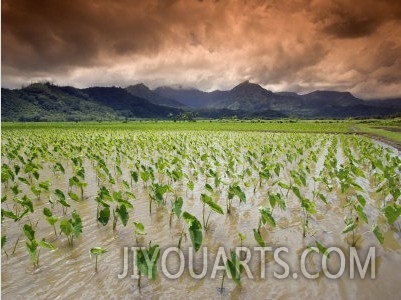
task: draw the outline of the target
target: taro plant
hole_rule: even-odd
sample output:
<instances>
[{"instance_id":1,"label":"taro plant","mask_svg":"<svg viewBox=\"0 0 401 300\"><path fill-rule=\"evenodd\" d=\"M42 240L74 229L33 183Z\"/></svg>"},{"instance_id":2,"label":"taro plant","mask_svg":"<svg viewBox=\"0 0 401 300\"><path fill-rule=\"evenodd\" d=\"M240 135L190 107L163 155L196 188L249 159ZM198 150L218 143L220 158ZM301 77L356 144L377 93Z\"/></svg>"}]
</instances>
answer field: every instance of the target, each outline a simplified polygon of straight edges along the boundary
<instances>
[{"instance_id":1,"label":"taro plant","mask_svg":"<svg viewBox=\"0 0 401 300\"><path fill-rule=\"evenodd\" d=\"M271 209L272 214L276 206L280 207L281 210L284 211L286 210L286 204L280 193L272 193L268 192L269 202L271 206L272 210Z\"/></svg>"},{"instance_id":2,"label":"taro plant","mask_svg":"<svg viewBox=\"0 0 401 300\"><path fill-rule=\"evenodd\" d=\"M203 226L206 232L208 228L208 224L211 212L214 211L222 215L224 215L223 209L215 202L213 201L211 197L205 194L201 194L201 200L203 203L202 215L203 219ZM205 219L205 209L206 205L211 209L208 215L207 219Z\"/></svg>"},{"instance_id":3,"label":"taro plant","mask_svg":"<svg viewBox=\"0 0 401 300\"><path fill-rule=\"evenodd\" d=\"M141 236L146 235L145 227L144 227L143 223L139 222L133 222L135 228L134 232L136 236L140 235Z\"/></svg>"},{"instance_id":4,"label":"taro plant","mask_svg":"<svg viewBox=\"0 0 401 300\"><path fill-rule=\"evenodd\" d=\"M151 215L152 209L152 202L154 201L158 205L164 205L166 204L166 200L165 195L168 191L174 193L174 189L169 185L166 184L152 183L149 195L150 197L149 208L149 212Z\"/></svg>"},{"instance_id":5,"label":"taro plant","mask_svg":"<svg viewBox=\"0 0 401 300\"><path fill-rule=\"evenodd\" d=\"M380 243L381 244L385 243L384 242L384 237L378 225L377 224L373 224L372 227L372 231Z\"/></svg>"},{"instance_id":6,"label":"taro plant","mask_svg":"<svg viewBox=\"0 0 401 300\"><path fill-rule=\"evenodd\" d=\"M57 198L57 202L62 206L63 214L65 215L67 211L68 207L70 207L70 204L67 203L66 198L64 194L61 190L57 189L54 192Z\"/></svg>"},{"instance_id":7,"label":"taro plant","mask_svg":"<svg viewBox=\"0 0 401 300\"><path fill-rule=\"evenodd\" d=\"M233 183L235 184L230 185L228 191L227 209L227 213L229 214L231 209L232 201L235 198L233 197L238 197L239 201L245 203L246 201L246 196L242 189L241 188L237 183Z\"/></svg>"},{"instance_id":8,"label":"taro plant","mask_svg":"<svg viewBox=\"0 0 401 300\"><path fill-rule=\"evenodd\" d=\"M6 187L8 187L8 185L9 181L13 182L15 178L13 170L12 170L8 164L3 163L1 169L1 182L5 184Z\"/></svg>"},{"instance_id":9,"label":"taro plant","mask_svg":"<svg viewBox=\"0 0 401 300\"><path fill-rule=\"evenodd\" d=\"M109 191L106 187L102 186L98 192L97 196L95 199L98 205L97 206L96 220L102 224L102 225L106 225L108 223L110 216L110 208L109 210L110 205L105 201L112 201L112 198Z\"/></svg>"},{"instance_id":10,"label":"taro plant","mask_svg":"<svg viewBox=\"0 0 401 300\"><path fill-rule=\"evenodd\" d=\"M42 192L46 191L50 191L49 190L51 184L50 181L43 181L38 184L38 187L34 186L36 185L31 185L31 190L34 195L37 196L37 200L40 200L40 195L41 197Z\"/></svg>"},{"instance_id":11,"label":"taro plant","mask_svg":"<svg viewBox=\"0 0 401 300\"><path fill-rule=\"evenodd\" d=\"M29 160L25 165L24 171L26 175L27 174L28 174L29 182L32 183L33 181L33 176L37 181L39 178L39 171L41 168L41 166L35 163L31 160Z\"/></svg>"},{"instance_id":12,"label":"taro plant","mask_svg":"<svg viewBox=\"0 0 401 300\"><path fill-rule=\"evenodd\" d=\"M194 189L195 188L195 184L194 181L190 180L187 182L187 187L192 193Z\"/></svg>"},{"instance_id":13,"label":"taro plant","mask_svg":"<svg viewBox=\"0 0 401 300\"><path fill-rule=\"evenodd\" d=\"M142 172L141 170L139 174L143 182L145 187L147 187L149 179L150 181L151 179L153 183L154 179L154 175L153 170L151 167L146 167L143 165L141 165Z\"/></svg>"},{"instance_id":14,"label":"taro plant","mask_svg":"<svg viewBox=\"0 0 401 300\"><path fill-rule=\"evenodd\" d=\"M151 241L148 248L142 247L137 250L136 257L136 264L138 268L138 287L141 291L141 276L147 276L151 280L155 280L157 276L157 262L159 258L160 254L160 248L158 244L151 246Z\"/></svg>"},{"instance_id":15,"label":"taro plant","mask_svg":"<svg viewBox=\"0 0 401 300\"><path fill-rule=\"evenodd\" d=\"M179 219L180 218L182 213L183 199L182 197L178 197L173 203L171 213L170 211L169 225L171 228L172 219L173 215L177 215L175 216Z\"/></svg>"},{"instance_id":16,"label":"taro plant","mask_svg":"<svg viewBox=\"0 0 401 300\"><path fill-rule=\"evenodd\" d=\"M113 211L113 231L115 231L117 223L117 216L121 221L124 227L128 224L129 214L127 208L133 208L132 204L126 199L125 200L121 191L119 192L113 192L113 197L114 201L118 203L118 205Z\"/></svg>"},{"instance_id":17,"label":"taro plant","mask_svg":"<svg viewBox=\"0 0 401 300\"><path fill-rule=\"evenodd\" d=\"M26 223L23 227L23 231L28 240L26 243L27 251L30 256L33 267L37 267L39 264L39 260L40 248L44 248L46 249L53 250L57 249L51 244L52 243L46 242L44 238L41 240L36 240L35 237L35 232L31 226L27 224Z\"/></svg>"},{"instance_id":18,"label":"taro plant","mask_svg":"<svg viewBox=\"0 0 401 300\"><path fill-rule=\"evenodd\" d=\"M12 219L16 222L20 220L26 215L30 212L33 213L34 209L32 201L25 195L20 199L16 199L14 203L15 211L15 212L11 211L7 211L3 209L1 210L2 216L2 221L4 217L6 217ZM28 215L28 219L30 223L31 221Z\"/></svg>"},{"instance_id":19,"label":"taro plant","mask_svg":"<svg viewBox=\"0 0 401 300\"><path fill-rule=\"evenodd\" d=\"M69 179L69 193L70 195L72 191L72 187L75 186L79 188L80 190L81 196L81 200L85 199L84 198L84 189L88 184L88 183L84 181L84 175L80 175L82 176L73 176L73 177Z\"/></svg>"},{"instance_id":20,"label":"taro plant","mask_svg":"<svg viewBox=\"0 0 401 300\"><path fill-rule=\"evenodd\" d=\"M355 247L358 241L363 235L357 235L357 230L360 226L360 220L368 224L368 218L364 211L364 208L366 204L366 199L362 195L358 194L355 196L351 196L347 198L348 202L345 207L349 209L349 215L344 217L344 221L346 226L341 233L351 235L351 239L347 236L347 242L353 247Z\"/></svg>"},{"instance_id":21,"label":"taro plant","mask_svg":"<svg viewBox=\"0 0 401 300\"><path fill-rule=\"evenodd\" d=\"M261 226L267 224L265 223L269 223L272 227L276 227L276 222L272 214L272 211L267 207L261 207L263 206L259 207L260 216L259 223L258 227L260 228Z\"/></svg>"},{"instance_id":22,"label":"taro plant","mask_svg":"<svg viewBox=\"0 0 401 300\"><path fill-rule=\"evenodd\" d=\"M65 170L64 166L60 163L59 162L55 162L55 164L53 166L53 172L56 176L57 173L60 173L65 174Z\"/></svg>"},{"instance_id":23,"label":"taro plant","mask_svg":"<svg viewBox=\"0 0 401 300\"><path fill-rule=\"evenodd\" d=\"M185 221L189 227L188 228L189 233L192 244L195 249L195 252L199 250L202 244L203 237L202 230L202 226L198 219L196 217L189 213L185 211L182 215ZM183 232L182 232L180 236L178 248L180 248Z\"/></svg>"},{"instance_id":24,"label":"taro plant","mask_svg":"<svg viewBox=\"0 0 401 300\"><path fill-rule=\"evenodd\" d=\"M240 286L241 284L241 278L240 276L244 269L243 265L241 264L240 260L237 255L234 251L230 250L230 255L231 259L227 258L226 263L225 261L226 272L223 273L220 291L222 294L224 290L224 281L227 273L236 284L236 285Z\"/></svg>"},{"instance_id":25,"label":"taro plant","mask_svg":"<svg viewBox=\"0 0 401 300\"><path fill-rule=\"evenodd\" d=\"M55 224L58 222L59 218L54 216L52 212L49 208L44 207L43 210L43 214L45 215L46 219L47 222L52 226L54 230L55 236L57 236L56 228Z\"/></svg>"},{"instance_id":26,"label":"taro plant","mask_svg":"<svg viewBox=\"0 0 401 300\"><path fill-rule=\"evenodd\" d=\"M90 253L91 257L93 254L95 257L95 272L99 271L98 270L98 257L99 257L103 254L109 251L101 247L95 247L90 249Z\"/></svg>"},{"instance_id":27,"label":"taro plant","mask_svg":"<svg viewBox=\"0 0 401 300\"><path fill-rule=\"evenodd\" d=\"M60 221L60 229L62 233L66 235L68 242L70 246L73 246L73 241L74 237L79 238L83 228L82 221L78 213L77 213L75 209L71 214L71 218L69 219L65 219Z\"/></svg>"},{"instance_id":28,"label":"taro plant","mask_svg":"<svg viewBox=\"0 0 401 300\"><path fill-rule=\"evenodd\" d=\"M110 219L111 211L111 206L105 201L111 201L115 203L113 210L112 208L113 218L113 231L117 230L116 229L118 219L120 219L123 225L126 226L128 222L129 218L128 208L132 209L133 205L126 199L124 197L122 191L113 192L112 198L106 188L102 187L98 194L98 195L95 199L98 203L97 215L97 219L103 226L107 225ZM100 206L104 207L100 210Z\"/></svg>"},{"instance_id":29,"label":"taro plant","mask_svg":"<svg viewBox=\"0 0 401 300\"><path fill-rule=\"evenodd\" d=\"M293 192L297 197L301 203L301 205L303 212L303 237L306 237L308 233L309 229L309 221L311 217L311 215L316 214L316 204L313 202L309 200L302 195L301 194L299 188L295 185L294 184L291 188Z\"/></svg>"},{"instance_id":30,"label":"taro plant","mask_svg":"<svg viewBox=\"0 0 401 300\"><path fill-rule=\"evenodd\" d=\"M394 224L400 216L401 214L401 206L396 203L390 204L391 203L387 203L382 209L382 211L384 214L387 220L390 225L394 225ZM399 231L401 231L400 229L399 227Z\"/></svg>"},{"instance_id":31,"label":"taro plant","mask_svg":"<svg viewBox=\"0 0 401 300\"><path fill-rule=\"evenodd\" d=\"M133 180L134 180L136 184L138 181L138 172L133 170L131 170L130 173L130 183L132 188L133 186Z\"/></svg>"}]
</instances>

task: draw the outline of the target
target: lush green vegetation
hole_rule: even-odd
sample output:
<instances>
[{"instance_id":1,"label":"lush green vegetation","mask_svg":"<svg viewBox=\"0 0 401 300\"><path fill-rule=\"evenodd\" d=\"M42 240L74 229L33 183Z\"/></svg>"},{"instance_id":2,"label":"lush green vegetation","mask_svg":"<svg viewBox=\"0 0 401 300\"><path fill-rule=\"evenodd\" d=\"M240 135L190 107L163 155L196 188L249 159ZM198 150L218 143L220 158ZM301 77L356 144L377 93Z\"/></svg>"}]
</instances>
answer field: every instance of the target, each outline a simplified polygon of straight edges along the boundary
<instances>
[{"instance_id":1,"label":"lush green vegetation","mask_svg":"<svg viewBox=\"0 0 401 300\"><path fill-rule=\"evenodd\" d=\"M281 132L304 132L327 133L348 133L352 131L350 129L351 123L343 121L298 121L288 119L277 121L234 121L230 120L212 121L183 122L163 121L137 121L124 123L120 122L104 122L100 123L94 122L88 122L70 123L66 122L44 123L39 122L35 123L2 123L3 129L12 130L33 129L59 129L102 130L106 129L114 130L157 131L178 131L176 130L195 131L258 131Z\"/></svg>"},{"instance_id":2,"label":"lush green vegetation","mask_svg":"<svg viewBox=\"0 0 401 300\"><path fill-rule=\"evenodd\" d=\"M390 125L383 124L379 123L375 124L359 124L355 127L357 128L359 132L370 134L374 136L378 136L388 140L397 143L401 148L401 124L393 123Z\"/></svg>"},{"instance_id":3,"label":"lush green vegetation","mask_svg":"<svg viewBox=\"0 0 401 300\"><path fill-rule=\"evenodd\" d=\"M246 239L255 245L266 246L271 240L271 234L277 230L286 231L289 221L304 241L300 248L316 246L323 255L327 241L315 233L322 229L321 220L340 214L338 228L322 228L331 231L335 230L343 239L335 241L348 246L360 245L364 239L382 244L386 243L386 233L400 232L401 198L401 158L389 148L378 145L368 138L349 134L319 134L331 132L349 133L352 123L346 122L287 122L163 122L105 123L32 123L2 124L2 248L9 257L23 240L34 268L39 267L39 249L75 248L95 231L125 232L148 248L137 253L139 272L138 286L141 287L141 275L154 280L157 276L157 254L150 270L144 258L159 252L159 245L193 246L196 252L206 243L220 243L209 224L216 222L234 232L231 239L242 243ZM161 210L165 213L164 224L157 229L167 235L167 242L152 239L149 217ZM236 255L231 251L225 268L239 286L241 270ZM117 251L107 244L107 253L101 241L96 241L96 247L91 246L90 254L96 257L95 270L98 271L97 256ZM135 210L146 203L146 217L135 215ZM91 216L86 215L77 208L84 202ZM238 224L245 218L250 225L243 227ZM271 133L266 131L292 131L288 133ZM44 236L53 238L52 244L45 240ZM220 285L223 290L225 274ZM84 225L92 226L90 232ZM52 264L48 260L40 264ZM243 211L246 207L248 218Z\"/></svg>"}]
</instances>

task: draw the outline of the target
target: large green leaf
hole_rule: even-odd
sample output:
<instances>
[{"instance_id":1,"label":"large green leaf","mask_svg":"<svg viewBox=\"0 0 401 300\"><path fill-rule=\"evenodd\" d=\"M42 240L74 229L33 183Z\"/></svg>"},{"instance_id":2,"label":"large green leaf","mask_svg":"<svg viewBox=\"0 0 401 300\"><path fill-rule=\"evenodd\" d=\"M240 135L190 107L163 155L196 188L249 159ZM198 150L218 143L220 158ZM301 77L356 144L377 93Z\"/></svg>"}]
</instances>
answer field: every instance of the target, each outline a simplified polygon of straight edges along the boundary
<instances>
[{"instance_id":1,"label":"large green leaf","mask_svg":"<svg viewBox=\"0 0 401 300\"><path fill-rule=\"evenodd\" d=\"M57 249L56 248L54 245L50 243L45 241L44 237L42 240L37 242L40 247L43 248L53 250Z\"/></svg>"},{"instance_id":2,"label":"large green leaf","mask_svg":"<svg viewBox=\"0 0 401 300\"><path fill-rule=\"evenodd\" d=\"M51 225L53 226L59 219L60 218L53 216L49 216L51 217L46 217L47 222Z\"/></svg>"},{"instance_id":3,"label":"large green leaf","mask_svg":"<svg viewBox=\"0 0 401 300\"><path fill-rule=\"evenodd\" d=\"M290 189L290 186L289 185L285 183L280 181L279 183L278 181L278 185L282 188L286 189Z\"/></svg>"},{"instance_id":4,"label":"large green leaf","mask_svg":"<svg viewBox=\"0 0 401 300\"><path fill-rule=\"evenodd\" d=\"M398 218L401 214L401 206L399 206L396 204L393 205L389 205L385 206L383 210L386 217L388 221L388 223L392 225Z\"/></svg>"},{"instance_id":5,"label":"large green leaf","mask_svg":"<svg viewBox=\"0 0 401 300\"><path fill-rule=\"evenodd\" d=\"M240 279L241 265L238 258L235 253L236 252L231 251L231 259L227 259L226 264L226 266L225 264L227 270L231 276L233 281L238 285L240 285L241 284Z\"/></svg>"},{"instance_id":6,"label":"large green leaf","mask_svg":"<svg viewBox=\"0 0 401 300\"><path fill-rule=\"evenodd\" d=\"M315 214L317 212L315 203L306 199L307 198L302 198L301 202L301 206L309 213L311 214Z\"/></svg>"},{"instance_id":7,"label":"large green leaf","mask_svg":"<svg viewBox=\"0 0 401 300\"><path fill-rule=\"evenodd\" d=\"M267 222L274 227L276 226L276 224L275 220L272 215L271 210L267 207L259 207L259 211L261 215L261 220L263 224L266 224Z\"/></svg>"},{"instance_id":8,"label":"large green leaf","mask_svg":"<svg viewBox=\"0 0 401 300\"><path fill-rule=\"evenodd\" d=\"M173 206L173 210L175 214L178 218L181 216L183 203L183 199L182 197L178 197L174 202Z\"/></svg>"},{"instance_id":9,"label":"large green leaf","mask_svg":"<svg viewBox=\"0 0 401 300\"><path fill-rule=\"evenodd\" d=\"M135 230L135 234L138 235L146 235L146 233L143 223L139 222L134 222Z\"/></svg>"},{"instance_id":10,"label":"large green leaf","mask_svg":"<svg viewBox=\"0 0 401 300\"><path fill-rule=\"evenodd\" d=\"M80 197L75 193L71 192L68 192L69 197L73 200L77 202L81 201L80 200Z\"/></svg>"},{"instance_id":11,"label":"large green leaf","mask_svg":"<svg viewBox=\"0 0 401 300\"><path fill-rule=\"evenodd\" d=\"M101 211L100 209L98 220L103 226L107 225L108 221L109 223L110 215L110 208L108 207L104 207Z\"/></svg>"},{"instance_id":12,"label":"large green leaf","mask_svg":"<svg viewBox=\"0 0 401 300\"><path fill-rule=\"evenodd\" d=\"M118 215L123 225L126 226L127 222L128 222L129 216L126 206L123 204L121 204L118 208L117 206L116 212Z\"/></svg>"},{"instance_id":13,"label":"large green leaf","mask_svg":"<svg viewBox=\"0 0 401 300\"><path fill-rule=\"evenodd\" d=\"M70 221L73 227L74 236L78 238L82 232L83 226L82 221L78 213L77 213L75 209L72 213L72 219L70 219Z\"/></svg>"},{"instance_id":14,"label":"large green leaf","mask_svg":"<svg viewBox=\"0 0 401 300\"><path fill-rule=\"evenodd\" d=\"M378 225L374 224L372 227L372 230L374 234L380 243L381 244L383 244L384 240L384 237L382 233L381 232L380 227L379 229Z\"/></svg>"},{"instance_id":15,"label":"large green leaf","mask_svg":"<svg viewBox=\"0 0 401 300\"><path fill-rule=\"evenodd\" d=\"M265 247L265 243L262 237L259 229L255 229L255 228L253 229L254 237L257 242L261 247Z\"/></svg>"},{"instance_id":16,"label":"large green leaf","mask_svg":"<svg viewBox=\"0 0 401 300\"><path fill-rule=\"evenodd\" d=\"M28 224L24 224L23 229L24 233L29 240L32 241L35 239L35 232L32 227Z\"/></svg>"},{"instance_id":17,"label":"large green leaf","mask_svg":"<svg viewBox=\"0 0 401 300\"><path fill-rule=\"evenodd\" d=\"M106 253L108 250L105 249L101 247L95 247L90 249L90 253L96 256Z\"/></svg>"},{"instance_id":18,"label":"large green leaf","mask_svg":"<svg viewBox=\"0 0 401 300\"><path fill-rule=\"evenodd\" d=\"M54 193L58 198L58 199L62 201L63 200L65 200L65 196L63 192L59 189L56 189L54 192Z\"/></svg>"},{"instance_id":19,"label":"large green leaf","mask_svg":"<svg viewBox=\"0 0 401 300\"><path fill-rule=\"evenodd\" d=\"M35 211L34 210L32 201L25 195L21 198L23 199L19 199L18 202L19 203L24 207L31 212Z\"/></svg>"},{"instance_id":20,"label":"large green leaf","mask_svg":"<svg viewBox=\"0 0 401 300\"><path fill-rule=\"evenodd\" d=\"M213 189L211 185L207 183L206 182L205 187L207 190L208 191L211 193L213 193Z\"/></svg>"},{"instance_id":21,"label":"large green leaf","mask_svg":"<svg viewBox=\"0 0 401 300\"><path fill-rule=\"evenodd\" d=\"M60 228L61 232L65 234L66 236L70 236L73 232L74 230L72 224L68 221L70 220L64 220L60 221Z\"/></svg>"},{"instance_id":22,"label":"large green leaf","mask_svg":"<svg viewBox=\"0 0 401 300\"><path fill-rule=\"evenodd\" d=\"M131 171L131 175L132 179L136 182L138 182L138 173L135 171Z\"/></svg>"},{"instance_id":23,"label":"large green leaf","mask_svg":"<svg viewBox=\"0 0 401 300\"><path fill-rule=\"evenodd\" d=\"M48 179L47 181L44 181L39 183L39 187L44 190L49 191L49 186L50 188L51 183Z\"/></svg>"},{"instance_id":24,"label":"large green leaf","mask_svg":"<svg viewBox=\"0 0 401 300\"><path fill-rule=\"evenodd\" d=\"M295 195L301 200L303 199L303 198L300 193L299 188L296 186L292 186L291 188Z\"/></svg>"},{"instance_id":25,"label":"large green leaf","mask_svg":"<svg viewBox=\"0 0 401 300\"><path fill-rule=\"evenodd\" d=\"M205 194L201 194L201 201L206 204L214 211L220 214L224 215L223 209L215 202L213 201L211 197Z\"/></svg>"},{"instance_id":26,"label":"large green leaf","mask_svg":"<svg viewBox=\"0 0 401 300\"><path fill-rule=\"evenodd\" d=\"M194 216L187 212L183 212L183 217L185 221L189 226L188 230L190 235L191 241L195 249L195 252L199 250L202 244L203 237L202 230L202 226L198 219Z\"/></svg>"},{"instance_id":27,"label":"large green leaf","mask_svg":"<svg viewBox=\"0 0 401 300\"><path fill-rule=\"evenodd\" d=\"M11 211L7 211L3 209L1 209L2 218L2 220L4 216L8 218L13 219L15 221L19 220L19 217Z\"/></svg>"},{"instance_id":28,"label":"large green leaf","mask_svg":"<svg viewBox=\"0 0 401 300\"><path fill-rule=\"evenodd\" d=\"M362 195L358 194L357 195L357 199L360 204L364 207L366 204L366 200Z\"/></svg>"},{"instance_id":29,"label":"large green leaf","mask_svg":"<svg viewBox=\"0 0 401 300\"><path fill-rule=\"evenodd\" d=\"M43 209L43 214L47 217L51 217L53 215L51 210L49 208L45 207Z\"/></svg>"},{"instance_id":30,"label":"large green leaf","mask_svg":"<svg viewBox=\"0 0 401 300\"><path fill-rule=\"evenodd\" d=\"M368 220L367 216L363 210L363 207L360 205L355 205L354 207L360 219L361 219L367 224L368 224Z\"/></svg>"},{"instance_id":31,"label":"large green leaf","mask_svg":"<svg viewBox=\"0 0 401 300\"><path fill-rule=\"evenodd\" d=\"M239 198L240 202L246 202L246 196L244 192L242 190L238 185L239 184L234 184L229 186L228 195L228 199L230 200L234 198L236 196Z\"/></svg>"}]
</instances>

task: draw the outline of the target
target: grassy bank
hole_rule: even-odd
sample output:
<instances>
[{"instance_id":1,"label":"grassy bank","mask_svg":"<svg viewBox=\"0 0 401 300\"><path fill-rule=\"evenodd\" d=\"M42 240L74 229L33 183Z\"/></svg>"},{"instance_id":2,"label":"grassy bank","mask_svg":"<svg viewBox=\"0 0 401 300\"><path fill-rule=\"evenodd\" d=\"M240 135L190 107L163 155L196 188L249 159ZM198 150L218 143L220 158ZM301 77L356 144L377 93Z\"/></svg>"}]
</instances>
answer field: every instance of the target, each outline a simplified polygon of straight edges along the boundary
<instances>
[{"instance_id":1,"label":"grassy bank","mask_svg":"<svg viewBox=\"0 0 401 300\"><path fill-rule=\"evenodd\" d=\"M401 146L401 127L393 126L380 126L376 124L372 125L364 124L358 124L356 127L358 131L359 132L368 134L374 136L379 137L397 144L397 145Z\"/></svg>"},{"instance_id":2,"label":"grassy bank","mask_svg":"<svg viewBox=\"0 0 401 300\"><path fill-rule=\"evenodd\" d=\"M145 131L171 130L218 131L258 131L281 132L334 133L347 133L351 132L350 123L345 121L296 121L298 122L283 120L285 121L248 121L202 120L195 122L152 121L133 121L125 123L119 122L106 122L102 123L92 122L81 122L77 123L69 122L52 123L54 122L42 123L23 123L19 122L11 123L2 123L2 130L38 129L67 129L71 128L86 129L121 129Z\"/></svg>"}]
</instances>

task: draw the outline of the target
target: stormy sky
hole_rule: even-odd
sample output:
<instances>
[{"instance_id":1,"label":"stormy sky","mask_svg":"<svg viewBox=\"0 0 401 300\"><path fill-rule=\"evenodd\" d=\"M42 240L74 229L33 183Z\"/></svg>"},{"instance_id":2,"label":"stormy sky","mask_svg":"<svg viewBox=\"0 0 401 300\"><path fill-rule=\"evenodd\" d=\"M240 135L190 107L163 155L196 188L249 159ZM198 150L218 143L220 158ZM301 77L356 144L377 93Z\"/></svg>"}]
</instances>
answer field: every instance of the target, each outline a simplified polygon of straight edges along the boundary
<instances>
[{"instance_id":1,"label":"stormy sky","mask_svg":"<svg viewBox=\"0 0 401 300\"><path fill-rule=\"evenodd\" d=\"M401 0L291 0L287 1L273 0L264 1L252 0L108 0L2 0L2 87L17 88L32 82L48 80L60 85L72 85L78 87L100 86L125 86L142 82L153 88L164 85L195 87L203 90L228 89L245 80L257 83L272 91L293 91L303 93L319 89L349 91L358 96L365 98L401 96Z\"/></svg>"}]
</instances>

